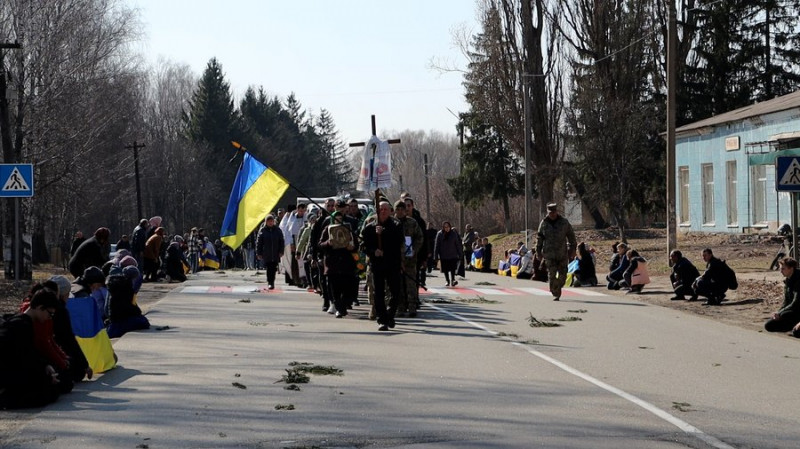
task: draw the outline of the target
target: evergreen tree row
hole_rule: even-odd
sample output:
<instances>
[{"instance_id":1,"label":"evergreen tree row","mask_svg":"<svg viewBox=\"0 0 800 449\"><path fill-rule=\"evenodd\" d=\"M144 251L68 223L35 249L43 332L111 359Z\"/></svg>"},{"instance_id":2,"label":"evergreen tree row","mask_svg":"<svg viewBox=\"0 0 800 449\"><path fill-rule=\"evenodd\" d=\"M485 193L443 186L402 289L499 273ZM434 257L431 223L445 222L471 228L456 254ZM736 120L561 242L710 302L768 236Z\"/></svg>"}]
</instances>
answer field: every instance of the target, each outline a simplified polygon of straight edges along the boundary
<instances>
[{"instance_id":1,"label":"evergreen tree row","mask_svg":"<svg viewBox=\"0 0 800 449\"><path fill-rule=\"evenodd\" d=\"M354 186L355 174L347 158L347 149L338 135L332 115L323 108L318 116L308 115L293 93L283 102L276 96L268 96L262 87L256 89L250 86L236 108L220 63L215 58L210 60L193 94L184 118L184 136L197 150L205 172L210 181L206 201L211 207L210 211L224 211L227 204L229 192L239 166L236 151L230 141L239 142L258 159L275 170L301 191L311 196L331 196ZM281 204L299 195L298 191L290 189Z\"/></svg>"}]
</instances>

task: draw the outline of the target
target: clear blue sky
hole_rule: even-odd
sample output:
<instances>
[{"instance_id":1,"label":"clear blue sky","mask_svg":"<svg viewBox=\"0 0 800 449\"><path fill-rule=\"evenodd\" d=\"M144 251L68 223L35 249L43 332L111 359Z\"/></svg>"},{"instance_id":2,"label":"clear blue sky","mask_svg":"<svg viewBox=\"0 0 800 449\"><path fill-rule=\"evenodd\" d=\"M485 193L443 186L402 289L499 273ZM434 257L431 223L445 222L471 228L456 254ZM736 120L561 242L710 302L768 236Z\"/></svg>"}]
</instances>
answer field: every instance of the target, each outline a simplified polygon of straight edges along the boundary
<instances>
[{"instance_id":1,"label":"clear blue sky","mask_svg":"<svg viewBox=\"0 0 800 449\"><path fill-rule=\"evenodd\" d=\"M378 130L437 130L454 135L456 120L447 109L457 113L466 109L460 72L442 73L428 68L431 58L450 60L456 67L465 68L465 58L453 44L452 29L463 27L476 33L476 8L474 0L227 0L124 0L139 10L144 32L141 50L148 62L155 63L158 57L189 64L199 77L211 57L219 59L237 101L249 85L263 86L268 93L283 98L293 91L303 106L317 115L321 107L330 110L344 142L361 141L370 135L370 115L375 113Z\"/></svg>"}]
</instances>

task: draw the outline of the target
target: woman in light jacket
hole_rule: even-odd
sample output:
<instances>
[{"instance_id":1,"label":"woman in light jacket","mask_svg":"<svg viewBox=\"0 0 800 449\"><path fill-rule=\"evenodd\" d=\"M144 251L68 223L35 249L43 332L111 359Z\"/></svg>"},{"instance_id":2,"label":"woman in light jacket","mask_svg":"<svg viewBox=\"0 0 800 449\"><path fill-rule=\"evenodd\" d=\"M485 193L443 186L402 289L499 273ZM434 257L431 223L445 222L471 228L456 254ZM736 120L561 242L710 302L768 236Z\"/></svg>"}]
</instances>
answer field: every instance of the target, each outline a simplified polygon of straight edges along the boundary
<instances>
[{"instance_id":1,"label":"woman in light jacket","mask_svg":"<svg viewBox=\"0 0 800 449\"><path fill-rule=\"evenodd\" d=\"M647 262L635 249L629 249L626 256L630 264L623 275L625 285L630 286L630 293L640 293L645 285L651 282L647 266Z\"/></svg>"}]
</instances>

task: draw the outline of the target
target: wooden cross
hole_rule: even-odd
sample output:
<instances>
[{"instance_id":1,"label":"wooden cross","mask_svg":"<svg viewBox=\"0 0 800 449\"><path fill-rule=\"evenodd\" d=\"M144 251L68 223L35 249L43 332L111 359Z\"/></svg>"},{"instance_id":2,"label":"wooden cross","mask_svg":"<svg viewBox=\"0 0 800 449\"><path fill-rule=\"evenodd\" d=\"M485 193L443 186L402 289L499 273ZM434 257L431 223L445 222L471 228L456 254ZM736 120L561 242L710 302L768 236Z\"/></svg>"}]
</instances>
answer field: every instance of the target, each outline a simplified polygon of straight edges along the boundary
<instances>
[{"instance_id":1,"label":"wooden cross","mask_svg":"<svg viewBox=\"0 0 800 449\"><path fill-rule=\"evenodd\" d=\"M372 156L370 160L369 172L369 188L371 188L373 184L374 174L374 166L376 149L376 145L372 144L371 148L372 152ZM375 115L373 114L371 117L371 124L372 136L377 136ZM350 143L348 147L361 147L365 146L367 142L358 142L354 143ZM387 142L389 144L397 144L401 143L401 139L388 139Z\"/></svg>"}]
</instances>

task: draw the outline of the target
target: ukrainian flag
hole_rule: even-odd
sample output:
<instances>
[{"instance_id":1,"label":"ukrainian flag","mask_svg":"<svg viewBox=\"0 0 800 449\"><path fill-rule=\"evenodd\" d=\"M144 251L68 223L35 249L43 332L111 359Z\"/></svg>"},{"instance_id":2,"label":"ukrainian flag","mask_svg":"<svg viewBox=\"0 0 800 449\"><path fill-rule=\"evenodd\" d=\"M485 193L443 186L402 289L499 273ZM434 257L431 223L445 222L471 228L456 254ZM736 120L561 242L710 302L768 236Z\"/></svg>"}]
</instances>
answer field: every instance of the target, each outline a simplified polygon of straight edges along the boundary
<instances>
[{"instance_id":1,"label":"ukrainian flag","mask_svg":"<svg viewBox=\"0 0 800 449\"><path fill-rule=\"evenodd\" d=\"M234 250L240 246L246 238L262 221L267 214L274 208L289 186L288 182L281 176L254 158L246 152L232 189L228 205L220 234L222 241Z\"/></svg>"},{"instance_id":2,"label":"ukrainian flag","mask_svg":"<svg viewBox=\"0 0 800 449\"><path fill-rule=\"evenodd\" d=\"M211 253L208 249L204 248L200 256L199 266L210 269L214 270L218 270L220 267L219 258L215 254Z\"/></svg>"},{"instance_id":3,"label":"ukrainian flag","mask_svg":"<svg viewBox=\"0 0 800 449\"><path fill-rule=\"evenodd\" d=\"M101 373L116 367L116 357L107 332L103 325L102 318L95 301L91 296L71 298L67 301L67 305L74 334L79 345L94 373Z\"/></svg>"}]
</instances>

